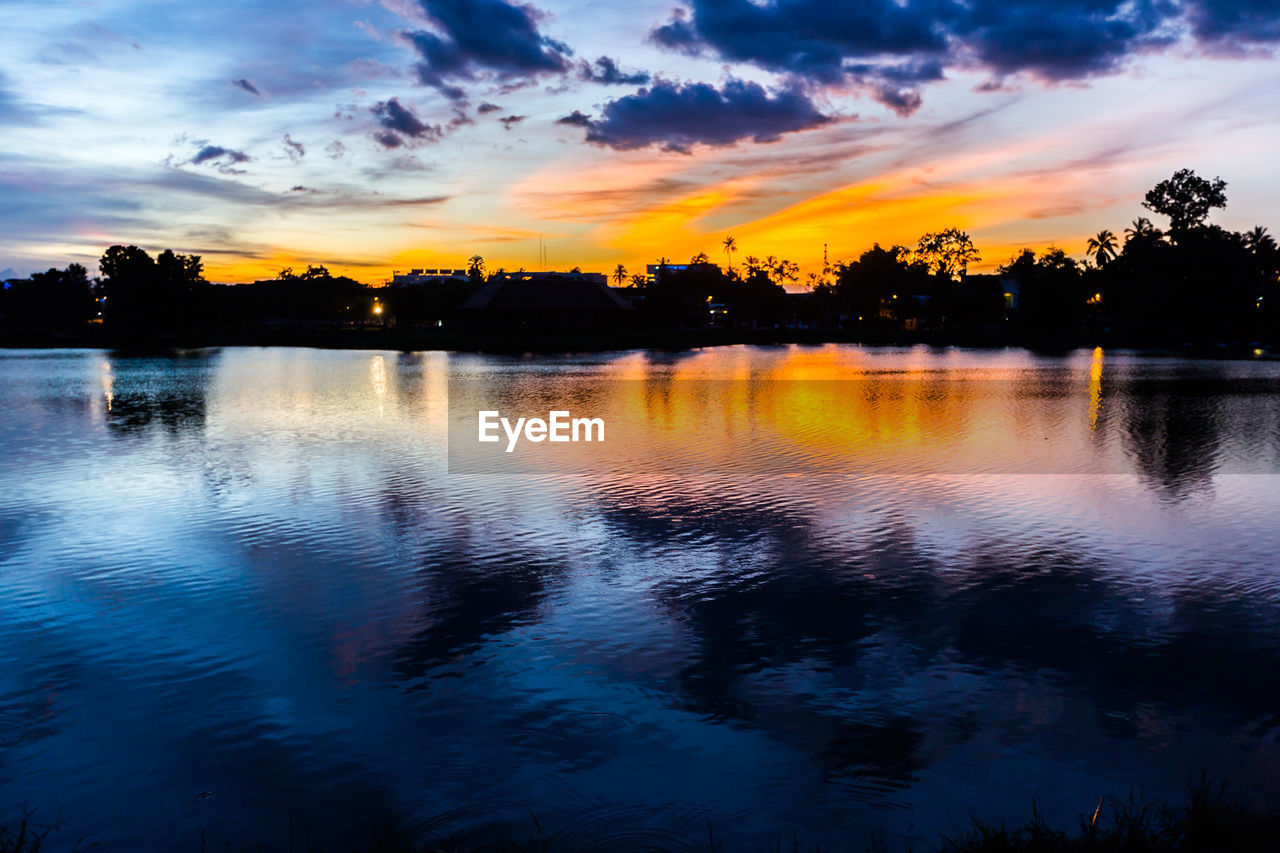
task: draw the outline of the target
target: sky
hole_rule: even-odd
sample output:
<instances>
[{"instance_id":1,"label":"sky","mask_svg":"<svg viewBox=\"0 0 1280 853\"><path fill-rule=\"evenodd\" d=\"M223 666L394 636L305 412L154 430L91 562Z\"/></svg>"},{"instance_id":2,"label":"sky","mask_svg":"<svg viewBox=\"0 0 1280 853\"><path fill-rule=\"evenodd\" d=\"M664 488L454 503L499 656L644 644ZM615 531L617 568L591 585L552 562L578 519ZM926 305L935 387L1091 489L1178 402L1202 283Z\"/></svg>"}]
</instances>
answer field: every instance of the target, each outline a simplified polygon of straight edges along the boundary
<instances>
[{"instance_id":1,"label":"sky","mask_svg":"<svg viewBox=\"0 0 1280 853\"><path fill-rule=\"evenodd\" d=\"M1262 225L1279 232L1280 63L1280 4L1273 0L678 0L607 3L578 0L340 0L173 2L154 0L4 0L0 5L0 275L20 275L77 261L94 271L105 247L118 243L201 255L210 281L246 282L316 263L374 285L408 268L463 267L478 254L490 269L538 269L541 240L549 268L639 272L662 256L681 263L700 251L724 263L723 239L736 238L735 266L748 256L789 258L811 273L829 260L851 260L874 243L913 245L922 233L954 226L969 232L990 271L1022 248L1055 246L1082 258L1088 236L1150 214L1140 206L1144 191L1182 167L1227 180L1228 206L1212 219L1236 231Z\"/></svg>"}]
</instances>

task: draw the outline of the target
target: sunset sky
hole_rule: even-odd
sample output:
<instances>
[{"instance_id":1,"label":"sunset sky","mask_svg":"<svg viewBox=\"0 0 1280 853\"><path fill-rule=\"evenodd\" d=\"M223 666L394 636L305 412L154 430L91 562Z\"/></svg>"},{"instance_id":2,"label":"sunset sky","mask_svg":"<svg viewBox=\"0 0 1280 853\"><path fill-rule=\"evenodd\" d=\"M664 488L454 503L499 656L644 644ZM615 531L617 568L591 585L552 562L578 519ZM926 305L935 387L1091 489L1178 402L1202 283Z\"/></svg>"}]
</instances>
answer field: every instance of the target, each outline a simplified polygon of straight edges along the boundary
<instances>
[{"instance_id":1,"label":"sunset sky","mask_svg":"<svg viewBox=\"0 0 1280 853\"><path fill-rule=\"evenodd\" d=\"M297 3L3 0L0 11L0 273L16 276L78 260L95 272L103 248L115 243L201 254L210 281L247 281L315 262L373 284L410 267L461 267L476 253L492 268L538 268L539 236L546 240L549 267L610 271L620 262L636 273L662 255L681 262L700 250L723 262L720 241L732 234L745 255L787 257L814 271L828 243L831 260L851 259L874 242L913 244L922 232L953 225L969 230L989 270L1023 246L1057 245L1081 257L1087 236L1106 226L1118 232L1140 215L1143 192L1179 167L1226 179L1229 205L1213 219L1232 229L1279 225L1280 7L1274 0L696 0L610 4L577 0L306 0Z\"/></svg>"}]
</instances>

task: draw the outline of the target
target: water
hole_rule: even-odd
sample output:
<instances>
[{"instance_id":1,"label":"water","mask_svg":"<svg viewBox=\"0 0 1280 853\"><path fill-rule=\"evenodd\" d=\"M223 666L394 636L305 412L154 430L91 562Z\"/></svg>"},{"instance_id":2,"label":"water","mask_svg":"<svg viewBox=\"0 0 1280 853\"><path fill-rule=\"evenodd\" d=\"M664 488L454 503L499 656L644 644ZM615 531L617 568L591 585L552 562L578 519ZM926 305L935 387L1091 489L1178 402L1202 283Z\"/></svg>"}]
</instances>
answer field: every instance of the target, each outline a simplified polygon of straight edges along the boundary
<instances>
[{"instance_id":1,"label":"water","mask_svg":"<svg viewBox=\"0 0 1280 853\"><path fill-rule=\"evenodd\" d=\"M422 838L552 837L562 850L705 849L707 832L747 850L792 837L860 851L873 834L928 843L970 819L1025 818L1034 802L1052 821L1069 826L1104 794L1178 795L1203 770L1246 799L1280 795L1280 364L1242 361L1199 362L1084 351L1054 358L1027 353L823 346L539 357L240 349L147 358L92 351L0 352L0 811L30 804L107 849L137 851L251 845L355 844L386 819ZM460 387L520 404L556 388L607 413L614 440L603 457L540 457L503 473L469 473L447 441Z\"/></svg>"}]
</instances>

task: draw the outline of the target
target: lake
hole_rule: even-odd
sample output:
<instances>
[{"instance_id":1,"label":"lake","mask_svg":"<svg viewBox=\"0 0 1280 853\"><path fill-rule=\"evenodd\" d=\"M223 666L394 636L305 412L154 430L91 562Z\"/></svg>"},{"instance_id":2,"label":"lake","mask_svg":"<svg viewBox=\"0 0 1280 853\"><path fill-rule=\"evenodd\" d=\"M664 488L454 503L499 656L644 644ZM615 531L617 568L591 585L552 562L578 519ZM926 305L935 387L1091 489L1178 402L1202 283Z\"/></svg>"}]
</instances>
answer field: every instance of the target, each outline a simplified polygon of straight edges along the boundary
<instances>
[{"instance_id":1,"label":"lake","mask_svg":"<svg viewBox=\"0 0 1280 853\"><path fill-rule=\"evenodd\" d=\"M1280 362L1196 361L1087 350L1063 353L827 345L528 357L250 348L139 356L87 350L0 352L0 809L10 822L24 803L67 821L59 843L83 836L112 850L209 849L357 844L388 819L419 838L551 838L557 850L706 849L708 827L732 849L772 848L778 837L861 851L874 835L923 847L979 818L1023 820L1035 805L1052 823L1073 828L1104 794L1178 797L1203 772L1246 800L1280 796ZM604 444L469 455L477 408L544 412L564 400L607 424Z\"/></svg>"}]
</instances>

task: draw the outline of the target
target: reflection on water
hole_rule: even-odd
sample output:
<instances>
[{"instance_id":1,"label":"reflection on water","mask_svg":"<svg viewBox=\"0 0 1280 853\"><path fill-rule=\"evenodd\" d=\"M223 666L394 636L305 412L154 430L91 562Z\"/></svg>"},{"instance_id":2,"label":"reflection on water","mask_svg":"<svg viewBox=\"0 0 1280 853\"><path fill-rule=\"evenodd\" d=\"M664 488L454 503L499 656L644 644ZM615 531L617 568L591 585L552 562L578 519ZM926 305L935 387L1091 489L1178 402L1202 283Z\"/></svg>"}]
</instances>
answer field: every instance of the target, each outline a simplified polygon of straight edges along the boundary
<instances>
[{"instance_id":1,"label":"reflection on water","mask_svg":"<svg viewBox=\"0 0 1280 853\"><path fill-rule=\"evenodd\" d=\"M723 839L772 844L778 831L860 850L873 830L925 840L976 817L1024 816L1030 804L1066 823L1109 792L1179 793L1188 774L1206 770L1246 796L1280 794L1280 622L1280 481L1269 475L1280 458L1280 370L1276 364L1146 359L1099 350L1050 359L1020 351L878 350L832 346L535 358L249 349L139 359L84 351L0 354L0 731L0 809L25 802L61 809L76 832L127 850L170 849L177 843L286 844L291 814L314 838L359 839L370 819L393 816L425 835L498 831L525 838L531 813L564 850L701 847L709 820ZM550 464L499 474L448 473L449 390L462 384L515 403L561 393L610 411L620 439L596 469ZM839 468L851 448L903 466ZM1106 473L1064 476L1080 459L1098 462ZM986 474L938 461L981 458Z\"/></svg>"}]
</instances>

